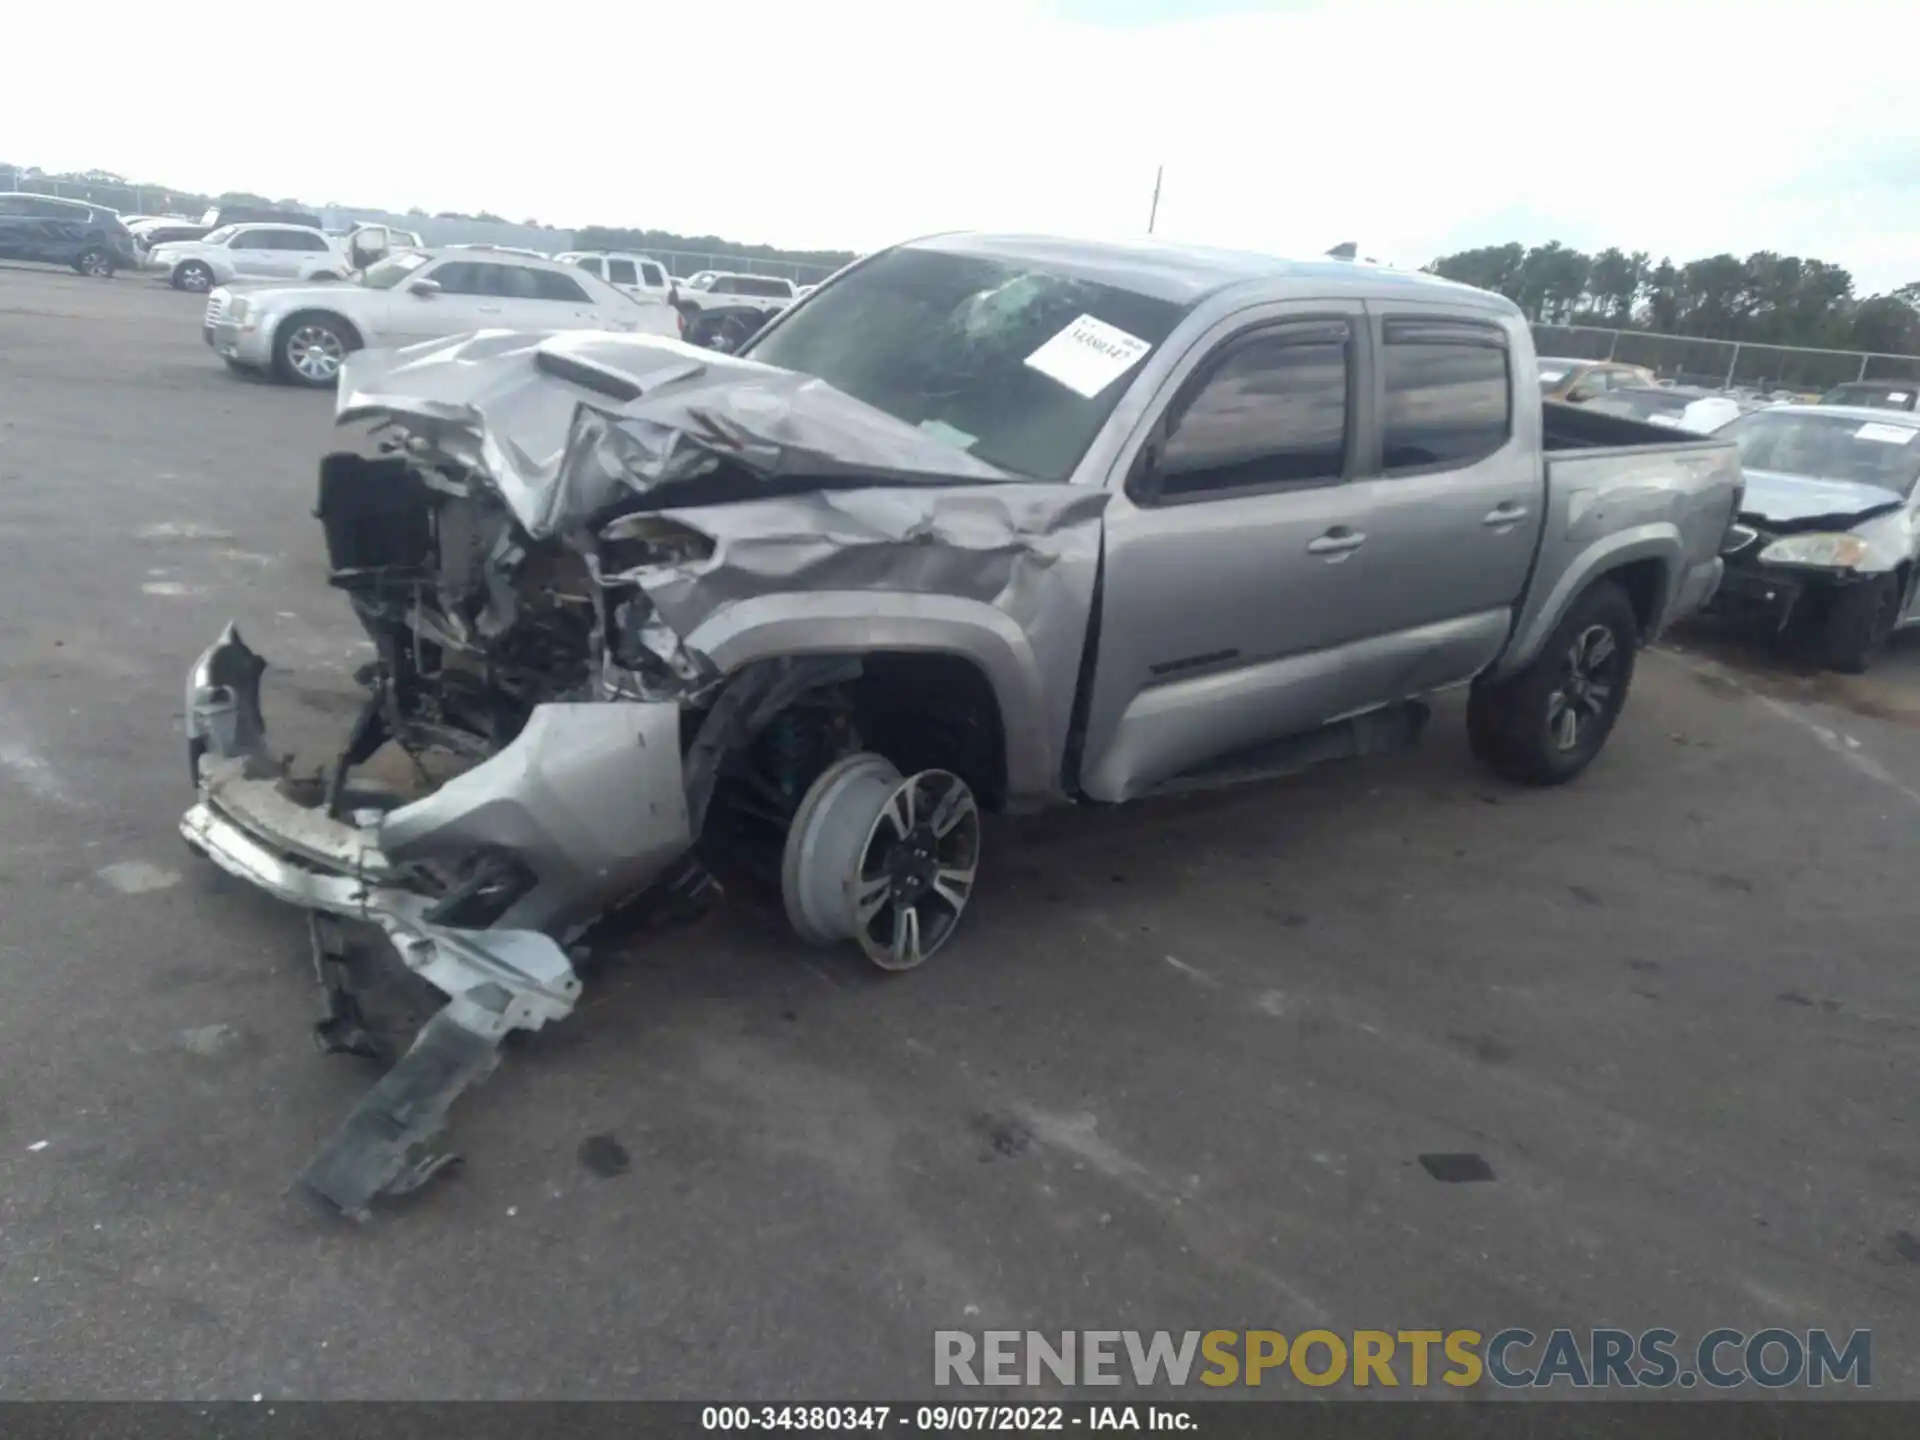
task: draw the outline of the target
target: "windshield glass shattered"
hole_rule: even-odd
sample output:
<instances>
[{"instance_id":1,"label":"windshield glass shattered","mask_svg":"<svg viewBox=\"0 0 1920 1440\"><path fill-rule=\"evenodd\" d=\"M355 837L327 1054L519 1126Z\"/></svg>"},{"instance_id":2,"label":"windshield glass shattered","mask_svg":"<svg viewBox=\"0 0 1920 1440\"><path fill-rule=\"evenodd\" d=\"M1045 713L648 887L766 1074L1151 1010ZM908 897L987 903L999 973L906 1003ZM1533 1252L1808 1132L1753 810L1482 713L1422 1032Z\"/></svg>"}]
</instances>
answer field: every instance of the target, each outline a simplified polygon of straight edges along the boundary
<instances>
[{"instance_id":1,"label":"windshield glass shattered","mask_svg":"<svg viewBox=\"0 0 1920 1440\"><path fill-rule=\"evenodd\" d=\"M1016 263L908 247L887 252L857 267L811 297L748 350L748 358L818 377L836 388L992 465L1035 480L1066 481L1150 349L1164 341L1184 311L1172 302Z\"/></svg>"},{"instance_id":2,"label":"windshield glass shattered","mask_svg":"<svg viewBox=\"0 0 1920 1440\"><path fill-rule=\"evenodd\" d=\"M1908 496L1920 477L1920 429L1892 422L1863 422L1857 417L1796 413L1760 412L1743 417L1717 432L1737 442L1743 468L1870 484Z\"/></svg>"}]
</instances>

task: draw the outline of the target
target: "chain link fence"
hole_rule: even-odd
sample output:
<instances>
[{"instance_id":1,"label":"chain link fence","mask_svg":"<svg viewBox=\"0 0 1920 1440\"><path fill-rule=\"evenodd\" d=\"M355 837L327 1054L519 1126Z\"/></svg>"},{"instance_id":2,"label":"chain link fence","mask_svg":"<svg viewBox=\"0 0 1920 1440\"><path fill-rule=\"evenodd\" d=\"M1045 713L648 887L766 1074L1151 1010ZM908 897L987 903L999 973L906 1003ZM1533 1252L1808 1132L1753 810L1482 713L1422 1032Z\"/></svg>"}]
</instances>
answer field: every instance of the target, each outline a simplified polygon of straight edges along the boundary
<instances>
[{"instance_id":1,"label":"chain link fence","mask_svg":"<svg viewBox=\"0 0 1920 1440\"><path fill-rule=\"evenodd\" d=\"M0 168L0 190L40 194L98 204L126 215L164 215L176 213L183 207L195 219L206 209L205 197L194 195L179 196L156 188L117 184L107 182L79 184L69 181L55 181L25 171Z\"/></svg>"},{"instance_id":2,"label":"chain link fence","mask_svg":"<svg viewBox=\"0 0 1920 1440\"><path fill-rule=\"evenodd\" d=\"M1535 324L1532 328L1536 349L1540 354L1585 359L1604 359L1645 366L1664 379L1707 388L1749 388L1763 392L1777 389L1817 392L1845 382L1872 379L1920 381L1920 356L1759 344L1587 326Z\"/></svg>"}]
</instances>

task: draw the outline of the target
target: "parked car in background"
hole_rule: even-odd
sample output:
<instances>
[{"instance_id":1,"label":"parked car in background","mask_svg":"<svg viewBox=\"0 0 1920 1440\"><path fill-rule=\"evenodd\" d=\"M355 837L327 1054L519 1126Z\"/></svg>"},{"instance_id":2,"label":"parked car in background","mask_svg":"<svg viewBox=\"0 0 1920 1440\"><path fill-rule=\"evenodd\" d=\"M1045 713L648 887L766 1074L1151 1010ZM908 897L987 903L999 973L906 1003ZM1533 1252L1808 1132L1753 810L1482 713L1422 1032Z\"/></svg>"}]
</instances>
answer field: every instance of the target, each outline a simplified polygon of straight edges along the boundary
<instances>
[{"instance_id":1,"label":"parked car in background","mask_svg":"<svg viewBox=\"0 0 1920 1440\"><path fill-rule=\"evenodd\" d=\"M687 341L709 348L736 350L750 339L768 319L786 309L796 299L793 283L784 277L705 271L694 276L678 291L675 303L683 316Z\"/></svg>"},{"instance_id":2,"label":"parked car in background","mask_svg":"<svg viewBox=\"0 0 1920 1440\"><path fill-rule=\"evenodd\" d=\"M1742 417L1717 433L1739 445L1747 485L1739 516L1725 548L1727 572L1713 608L1734 617L1761 621L1776 634L1794 629L1814 639L1821 660L1832 669L1856 673L1866 669L1892 632L1920 620L1916 598L1920 537L1915 494L1920 475L1920 414L1877 407L1824 405L1774 406Z\"/></svg>"},{"instance_id":3,"label":"parked car in background","mask_svg":"<svg viewBox=\"0 0 1920 1440\"><path fill-rule=\"evenodd\" d=\"M345 256L349 272L362 272L392 254L405 250L422 248L422 238L417 233L378 223L366 223L324 231L330 242Z\"/></svg>"},{"instance_id":4,"label":"parked car in background","mask_svg":"<svg viewBox=\"0 0 1920 1440\"><path fill-rule=\"evenodd\" d=\"M1615 362L1541 356L1538 362L1539 388L1543 399L1560 400L1575 404L1584 403L1614 388L1649 387L1657 384L1657 378L1652 371L1644 367Z\"/></svg>"},{"instance_id":5,"label":"parked car in background","mask_svg":"<svg viewBox=\"0 0 1920 1440\"><path fill-rule=\"evenodd\" d=\"M567 251L553 257L557 262L578 267L637 298L650 298L671 302L675 293L675 286L665 267L650 257L634 253L595 251Z\"/></svg>"},{"instance_id":6,"label":"parked car in background","mask_svg":"<svg viewBox=\"0 0 1920 1440\"><path fill-rule=\"evenodd\" d=\"M320 216L295 207L245 204L214 205L202 214L201 221L210 230L237 224L267 223L297 226L314 229L325 229Z\"/></svg>"},{"instance_id":7,"label":"parked car in background","mask_svg":"<svg viewBox=\"0 0 1920 1440\"><path fill-rule=\"evenodd\" d=\"M1850 382L1834 387L1819 398L1818 404L1864 407L1911 412L1916 410L1916 402L1920 397L1920 381L1892 380Z\"/></svg>"},{"instance_id":8,"label":"parked car in background","mask_svg":"<svg viewBox=\"0 0 1920 1440\"><path fill-rule=\"evenodd\" d=\"M1614 388L1585 403L1595 412L1619 415L1697 434L1711 434L1741 415L1766 406L1767 401L1742 399L1731 395L1687 387L1643 386Z\"/></svg>"},{"instance_id":9,"label":"parked car in background","mask_svg":"<svg viewBox=\"0 0 1920 1440\"><path fill-rule=\"evenodd\" d=\"M194 221L171 218L158 218L142 221L129 227L143 260L152 247L159 244L197 241L209 234L212 228Z\"/></svg>"},{"instance_id":10,"label":"parked car in background","mask_svg":"<svg viewBox=\"0 0 1920 1440\"><path fill-rule=\"evenodd\" d=\"M250 224L222 227L195 241L169 242L151 247L143 264L178 290L203 293L217 285L252 279L339 280L351 269L348 258L321 229L288 225Z\"/></svg>"},{"instance_id":11,"label":"parked car in background","mask_svg":"<svg viewBox=\"0 0 1920 1440\"><path fill-rule=\"evenodd\" d=\"M45 263L69 267L85 275L108 278L119 269L137 269L141 260L132 236L115 212L104 206L24 192L0 192L0 259Z\"/></svg>"},{"instance_id":12,"label":"parked car in background","mask_svg":"<svg viewBox=\"0 0 1920 1440\"><path fill-rule=\"evenodd\" d=\"M374 265L354 284L314 284L214 290L204 316L205 341L232 367L267 371L290 383L314 386L333 384L345 355L364 347L392 347L479 330L551 331L589 329L679 337L678 316L666 302L634 299L577 268L511 252L450 247L404 251Z\"/></svg>"}]
</instances>

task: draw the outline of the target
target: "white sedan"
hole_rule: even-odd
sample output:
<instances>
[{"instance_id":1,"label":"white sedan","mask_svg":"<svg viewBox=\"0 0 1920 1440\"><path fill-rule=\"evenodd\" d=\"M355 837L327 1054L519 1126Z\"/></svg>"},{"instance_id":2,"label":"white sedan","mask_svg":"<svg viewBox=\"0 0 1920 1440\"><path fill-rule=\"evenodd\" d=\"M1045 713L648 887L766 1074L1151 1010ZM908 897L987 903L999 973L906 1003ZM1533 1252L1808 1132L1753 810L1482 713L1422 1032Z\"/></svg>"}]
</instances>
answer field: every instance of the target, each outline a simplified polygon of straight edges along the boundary
<instances>
[{"instance_id":1,"label":"white sedan","mask_svg":"<svg viewBox=\"0 0 1920 1440\"><path fill-rule=\"evenodd\" d=\"M664 301L632 297L576 267L503 250L446 247L402 252L372 266L358 281L214 291L209 297L204 324L206 342L232 367L269 371L286 382L311 386L332 385L346 354L360 348L395 347L480 330L552 331L590 329L680 337L680 315Z\"/></svg>"}]
</instances>

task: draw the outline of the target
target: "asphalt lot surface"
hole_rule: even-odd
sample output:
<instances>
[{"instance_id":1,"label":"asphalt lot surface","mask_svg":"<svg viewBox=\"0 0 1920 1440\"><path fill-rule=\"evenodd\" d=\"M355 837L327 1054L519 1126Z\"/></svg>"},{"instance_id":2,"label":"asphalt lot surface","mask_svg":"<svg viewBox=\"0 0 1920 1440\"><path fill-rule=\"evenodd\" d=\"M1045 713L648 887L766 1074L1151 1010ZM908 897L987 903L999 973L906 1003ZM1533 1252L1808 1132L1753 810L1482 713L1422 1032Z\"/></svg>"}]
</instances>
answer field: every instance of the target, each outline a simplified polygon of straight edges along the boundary
<instances>
[{"instance_id":1,"label":"asphalt lot surface","mask_svg":"<svg viewBox=\"0 0 1920 1440\"><path fill-rule=\"evenodd\" d=\"M374 1078L363 1061L318 1055L308 1039L317 1004L299 915L209 871L175 831L190 790L178 719L185 668L230 617L271 662L266 701L276 739L298 743L345 731L364 647L344 601L327 588L311 504L316 460L332 440L330 397L236 379L201 344L197 300L139 281L0 267L0 1343L0 1397L911 1397L929 1393L934 1329L1655 1326L1875 1330L1875 1393L1920 1396L1920 1181L1915 877L1920 874L1920 637L1906 638L1863 680L1791 674L1738 640L1695 632L1646 657L1611 748L1578 785L1523 792L1478 773L1465 754L1459 703L1442 704L1419 751L1208 798L999 823L965 935L917 974L888 978L855 955L803 953L762 908L741 904L604 961L577 1016L520 1046L454 1112L464 1167L362 1227L320 1216L284 1193L300 1164ZM1417 1159L1477 1153L1492 1181L1441 1183Z\"/></svg>"}]
</instances>

